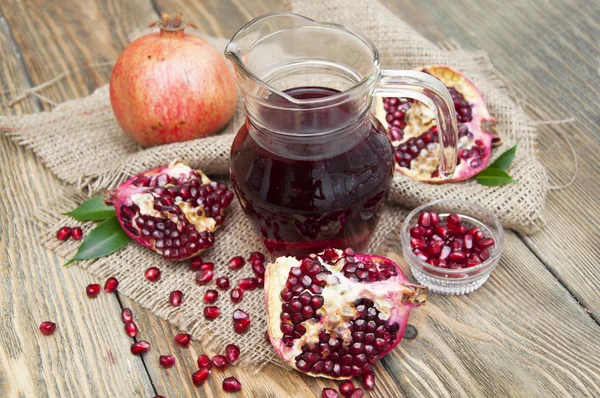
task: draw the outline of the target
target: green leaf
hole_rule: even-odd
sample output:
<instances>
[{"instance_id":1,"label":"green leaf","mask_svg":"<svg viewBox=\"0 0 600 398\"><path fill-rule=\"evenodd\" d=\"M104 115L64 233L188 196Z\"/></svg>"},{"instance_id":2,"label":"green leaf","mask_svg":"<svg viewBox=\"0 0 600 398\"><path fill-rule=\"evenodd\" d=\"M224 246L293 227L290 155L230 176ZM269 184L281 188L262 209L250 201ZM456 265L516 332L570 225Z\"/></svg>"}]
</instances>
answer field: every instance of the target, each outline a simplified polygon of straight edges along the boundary
<instances>
[{"instance_id":1,"label":"green leaf","mask_svg":"<svg viewBox=\"0 0 600 398\"><path fill-rule=\"evenodd\" d=\"M96 221L105 220L116 215L114 207L105 205L103 196L97 196L83 203L74 210L64 214L80 221Z\"/></svg>"},{"instance_id":2,"label":"green leaf","mask_svg":"<svg viewBox=\"0 0 600 398\"><path fill-rule=\"evenodd\" d=\"M514 159L519 141L515 145L506 151L497 158L492 164L487 167L489 169L498 169L506 171L512 163Z\"/></svg>"},{"instance_id":3,"label":"green leaf","mask_svg":"<svg viewBox=\"0 0 600 398\"><path fill-rule=\"evenodd\" d=\"M115 252L125 246L131 239L122 229L116 216L113 216L100 224L90 232L80 246L75 256L64 265L68 265L75 261L82 260L94 259L106 256Z\"/></svg>"},{"instance_id":4,"label":"green leaf","mask_svg":"<svg viewBox=\"0 0 600 398\"><path fill-rule=\"evenodd\" d=\"M492 168L488 167L477 174L476 178L478 183L482 185L489 186L501 186L510 183L517 182L511 178L506 171L500 169Z\"/></svg>"}]
</instances>

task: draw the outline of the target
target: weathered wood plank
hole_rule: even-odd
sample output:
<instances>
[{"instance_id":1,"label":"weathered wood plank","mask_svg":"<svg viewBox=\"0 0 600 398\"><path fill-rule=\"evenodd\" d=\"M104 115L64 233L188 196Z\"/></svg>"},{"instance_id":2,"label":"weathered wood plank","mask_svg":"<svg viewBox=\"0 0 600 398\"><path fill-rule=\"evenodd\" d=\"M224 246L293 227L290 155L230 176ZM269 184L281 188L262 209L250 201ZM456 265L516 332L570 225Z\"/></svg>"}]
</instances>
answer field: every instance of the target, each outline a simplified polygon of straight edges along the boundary
<instances>
[{"instance_id":1,"label":"weathered wood plank","mask_svg":"<svg viewBox=\"0 0 600 398\"><path fill-rule=\"evenodd\" d=\"M551 184L558 185L567 183L575 170L572 153L566 140L572 144L577 157L578 175L573 185L561 190L550 191L547 198L548 223L545 229L524 239L528 245L580 302L600 321L600 250L598 243L600 236L600 208L597 197L600 184L597 155L600 150L600 109L597 102L600 92L600 75L598 69L600 26L600 2L511 0L501 2L470 0L455 2L416 2L408 0L384 0L383 3L432 41L437 42L452 39L464 48L485 49L498 70L526 104L526 109L535 119L554 120L574 118L574 123L539 126L538 155L549 173Z\"/></svg>"}]
</instances>

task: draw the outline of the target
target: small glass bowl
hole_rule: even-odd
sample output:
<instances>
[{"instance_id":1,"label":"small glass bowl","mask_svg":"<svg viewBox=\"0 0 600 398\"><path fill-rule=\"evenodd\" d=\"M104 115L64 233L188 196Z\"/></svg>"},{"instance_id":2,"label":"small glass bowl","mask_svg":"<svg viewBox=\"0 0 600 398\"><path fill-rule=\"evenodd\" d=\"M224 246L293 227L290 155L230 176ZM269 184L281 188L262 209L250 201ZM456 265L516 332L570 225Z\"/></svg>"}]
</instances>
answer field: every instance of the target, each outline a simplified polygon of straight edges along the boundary
<instances>
[{"instance_id":1,"label":"small glass bowl","mask_svg":"<svg viewBox=\"0 0 600 398\"><path fill-rule=\"evenodd\" d=\"M501 224L497 217L488 210L475 204L464 201L451 199L443 199L424 204L411 212L404 221L401 233L401 240L404 257L410 266L412 273L419 283L428 287L431 292L458 295L473 292L485 283L498 263L503 247L504 232ZM416 256L410 244L410 228L417 224L419 214L423 211L433 211L438 213L442 222L448 215L456 212L468 226L480 228L488 237L493 237L495 244L491 249L490 257L480 264L470 268L456 269L443 268L431 265Z\"/></svg>"}]
</instances>

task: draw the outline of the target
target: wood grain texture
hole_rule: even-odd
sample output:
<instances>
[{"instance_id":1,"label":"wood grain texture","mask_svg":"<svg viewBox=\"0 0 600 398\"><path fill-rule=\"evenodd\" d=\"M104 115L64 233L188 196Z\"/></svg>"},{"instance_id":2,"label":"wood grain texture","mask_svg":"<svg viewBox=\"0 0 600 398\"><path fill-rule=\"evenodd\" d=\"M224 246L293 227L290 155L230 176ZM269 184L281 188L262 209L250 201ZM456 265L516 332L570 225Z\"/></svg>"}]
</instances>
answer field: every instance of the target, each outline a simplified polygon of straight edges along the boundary
<instances>
[{"instance_id":1,"label":"wood grain texture","mask_svg":"<svg viewBox=\"0 0 600 398\"><path fill-rule=\"evenodd\" d=\"M501 264L483 290L462 297L433 296L430 304L413 312L411 323L419 330L416 340L407 340L377 367L377 388L372 396L523 396L524 397L600 396L600 329L545 267L548 266L586 304L593 303L593 283L599 272L591 263L598 249L583 245L579 255L573 248L584 235L574 229L582 207L565 208L569 196L592 208L594 187L580 180L565 193L557 193L565 202L553 207L553 194L549 197L550 227L540 235L525 240L534 250L536 247L549 258L540 255L545 265L511 232ZM144 358L147 370L129 353L130 340L123 333L115 297L105 295L90 301L82 293L91 277L76 267L61 269L58 260L36 244L34 226L26 216L35 205L52 196L55 180L30 153L5 139L0 140L0 253L8 253L0 269L7 273L0 288L0 396L154 396L153 385L158 393L172 398L181 396L223 396L220 383L223 377L234 375L244 384L243 397L319 397L321 389L334 383L271 367L257 374L234 367L221 374L214 371L209 383L196 389L189 377L196 368L197 342L185 350L173 344L174 328L129 300L121 298L136 314L142 338L152 342L152 350ZM461 0L452 5L433 1L415 2L390 0L385 3L434 41L453 38L465 46L487 49L499 70L526 87L527 101L561 116L567 106L586 107L575 145L590 164L581 167L587 182L598 182L592 156L584 148L598 149L590 105L582 105L590 90L563 98L564 92L548 87L547 80L560 86L574 79L580 91L586 87L575 77L554 76L536 57L559 64L572 61L559 59L565 49L555 43L565 43L545 26L561 18L563 25L555 26L562 36L575 37L594 32L591 22L599 9L589 5L567 12L562 4L530 2L501 7L490 1ZM85 95L107 81L111 69L81 69L82 64L113 61L127 42L127 35L158 16L149 1L0 2L0 11L12 29L15 47L0 28L0 82L4 91L39 84L72 69L75 73L59 81L42 93L57 102ZM265 12L285 9L285 2L156 0L157 10L181 11L201 32L229 38L243 23ZM541 142L543 160L549 166L568 162L555 139ZM49 314L60 324L55 336L44 338L37 333L38 317ZM164 370L158 364L158 355L172 353L179 359L174 369ZM29 99L12 108L18 113L35 111L40 102ZM479 20L467 25L464 10L482 9ZM23 182L7 165L17 165L29 176ZM594 62L593 47L584 61L585 71ZM20 49L28 80L12 47ZM560 131L542 126L542 136ZM567 260L563 271L554 263L555 260ZM105 356L115 360L115 365L105 365ZM567 172L550 175L564 180ZM522 15L539 18L534 23Z\"/></svg>"},{"instance_id":2,"label":"wood grain texture","mask_svg":"<svg viewBox=\"0 0 600 398\"><path fill-rule=\"evenodd\" d=\"M416 2L408 0L382 0L385 5L409 23L419 32L435 43L451 39L464 48L482 49L488 53L492 62L513 90L515 95L535 120L559 120L573 118L573 123L553 125L539 125L538 154L542 163L548 169L551 185L567 184L575 169L574 160L567 141L572 144L577 157L578 173L574 184L564 189L549 192L547 200L548 227L534 235L521 237L551 271L592 314L600 322L600 227L600 207L598 203L600 176L598 157L600 150L600 104L600 74L598 68L600 53L598 42L600 35L600 1L552 0L547 1L525 0L490 1L462 0L447 2L428 0Z\"/></svg>"}]
</instances>

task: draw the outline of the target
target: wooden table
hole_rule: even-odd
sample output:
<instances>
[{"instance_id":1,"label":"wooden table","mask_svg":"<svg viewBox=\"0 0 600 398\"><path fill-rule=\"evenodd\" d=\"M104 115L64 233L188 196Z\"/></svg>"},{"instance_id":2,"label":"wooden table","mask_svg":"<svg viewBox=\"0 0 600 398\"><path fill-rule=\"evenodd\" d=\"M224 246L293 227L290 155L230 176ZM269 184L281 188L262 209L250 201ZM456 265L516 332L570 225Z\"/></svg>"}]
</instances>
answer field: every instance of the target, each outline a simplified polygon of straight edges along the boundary
<instances>
[{"instance_id":1,"label":"wooden table","mask_svg":"<svg viewBox=\"0 0 600 398\"><path fill-rule=\"evenodd\" d=\"M417 338L405 341L376 368L377 387L372 396L385 397L401 396L488 397L513 396L533 397L600 396L600 304L599 173L600 77L599 73L600 5L597 1L474 0L438 1L385 0L385 4L432 41L453 40L464 48L485 49L533 118L544 120L574 119L571 123L539 126L539 155L555 185L567 183L574 172L572 145L577 157L578 172L574 184L548 193L548 227L528 237L508 230L502 263L484 288L466 297L432 296L429 304L414 313L411 322L419 332ZM56 195L56 179L30 151L0 136L0 396L150 397L160 394L168 397L221 396L221 375L215 373L210 382L197 389L190 381L200 346L194 343L187 354L171 342L176 329L123 296L105 295L89 301L82 292L95 279L78 267L62 268L60 259L39 245L35 223L31 221L32 210ZM86 95L109 80L110 68L80 68L84 65L114 62L129 40L128 34L157 18L159 11L181 11L205 33L229 38L243 23L258 15L283 8L273 1L209 0L79 0L75 1L1 0L0 5L0 80L2 112L12 114L39 112L53 107L32 96L11 107L6 104L24 88L35 86L71 70L75 71L39 93L55 103ZM241 379L244 397L320 396L321 389L334 383L270 367L257 374L234 368L230 373ZM144 336L153 343L154 350L142 359L129 354L130 339L124 335L119 315L122 306L134 309ZM179 364L167 372L158 365L157 355L173 351L179 358ZM37 328L41 320L53 319L61 330L51 338L42 337Z\"/></svg>"}]
</instances>

